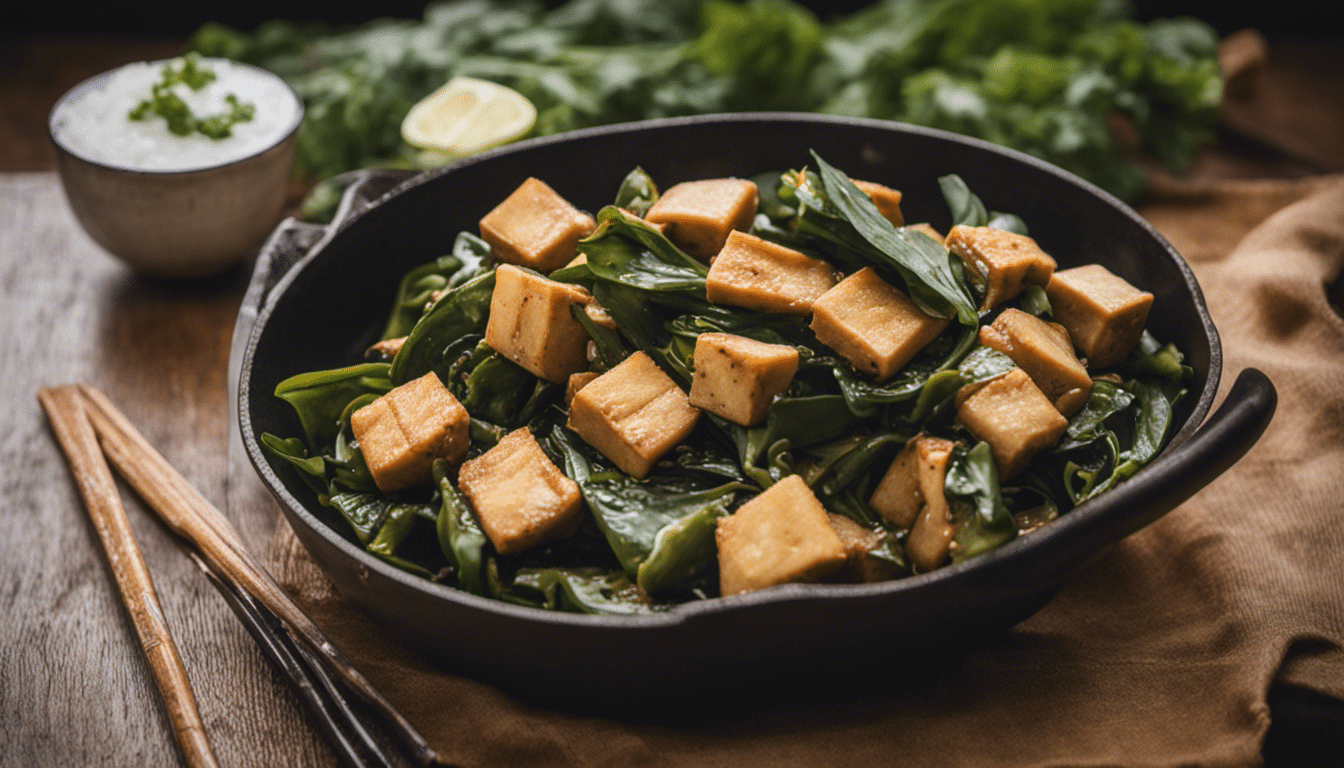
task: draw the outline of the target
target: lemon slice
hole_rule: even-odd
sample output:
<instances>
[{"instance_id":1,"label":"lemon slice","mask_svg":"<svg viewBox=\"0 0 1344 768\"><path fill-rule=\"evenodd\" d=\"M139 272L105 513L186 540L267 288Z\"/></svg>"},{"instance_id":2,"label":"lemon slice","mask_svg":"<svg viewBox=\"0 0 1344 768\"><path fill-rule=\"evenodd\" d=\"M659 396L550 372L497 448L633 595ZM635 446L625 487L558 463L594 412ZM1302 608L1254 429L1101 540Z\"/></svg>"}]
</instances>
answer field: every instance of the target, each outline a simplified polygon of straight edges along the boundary
<instances>
[{"instance_id":1,"label":"lemon slice","mask_svg":"<svg viewBox=\"0 0 1344 768\"><path fill-rule=\"evenodd\" d=\"M416 147L456 155L472 154L519 138L531 131L536 119L536 108L526 97L514 90L496 83L458 75L424 98L409 111L401 126L401 133L406 142Z\"/></svg>"}]
</instances>

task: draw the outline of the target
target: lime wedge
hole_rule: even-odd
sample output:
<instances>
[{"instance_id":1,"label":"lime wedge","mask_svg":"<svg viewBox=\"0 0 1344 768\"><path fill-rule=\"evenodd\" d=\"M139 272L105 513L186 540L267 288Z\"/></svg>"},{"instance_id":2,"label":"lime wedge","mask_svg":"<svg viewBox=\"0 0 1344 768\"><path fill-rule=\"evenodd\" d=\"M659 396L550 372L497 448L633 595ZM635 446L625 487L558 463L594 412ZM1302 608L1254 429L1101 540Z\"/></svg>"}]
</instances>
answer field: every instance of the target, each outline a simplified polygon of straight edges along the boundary
<instances>
[{"instance_id":1,"label":"lime wedge","mask_svg":"<svg viewBox=\"0 0 1344 768\"><path fill-rule=\"evenodd\" d=\"M532 129L536 119L536 108L526 97L514 90L496 83L469 77L455 77L417 103L408 113L401 126L401 133L406 142L416 147L456 155L463 155L481 151L522 137Z\"/></svg>"}]
</instances>

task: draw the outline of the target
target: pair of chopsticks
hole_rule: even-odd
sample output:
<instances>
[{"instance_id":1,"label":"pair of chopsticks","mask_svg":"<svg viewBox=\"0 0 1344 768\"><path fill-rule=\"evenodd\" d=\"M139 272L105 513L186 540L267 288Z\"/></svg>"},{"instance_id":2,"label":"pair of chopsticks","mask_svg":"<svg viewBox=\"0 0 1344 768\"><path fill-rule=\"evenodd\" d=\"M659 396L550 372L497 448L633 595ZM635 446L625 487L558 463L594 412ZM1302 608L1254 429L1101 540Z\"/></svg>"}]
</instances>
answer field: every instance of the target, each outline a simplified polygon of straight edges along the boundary
<instances>
[{"instance_id":1,"label":"pair of chopsticks","mask_svg":"<svg viewBox=\"0 0 1344 768\"><path fill-rule=\"evenodd\" d=\"M419 766L437 765L438 757L425 739L369 683L244 548L233 525L150 445L102 392L80 384L41 389L38 397L66 456L150 666L187 764L193 768L213 768L216 764L185 670L162 615L150 575L127 518L108 462L173 531L193 547L192 558L214 584L266 654L290 680L334 750L347 766L394 766L374 727L364 722L360 709L373 712L387 733Z\"/></svg>"}]
</instances>

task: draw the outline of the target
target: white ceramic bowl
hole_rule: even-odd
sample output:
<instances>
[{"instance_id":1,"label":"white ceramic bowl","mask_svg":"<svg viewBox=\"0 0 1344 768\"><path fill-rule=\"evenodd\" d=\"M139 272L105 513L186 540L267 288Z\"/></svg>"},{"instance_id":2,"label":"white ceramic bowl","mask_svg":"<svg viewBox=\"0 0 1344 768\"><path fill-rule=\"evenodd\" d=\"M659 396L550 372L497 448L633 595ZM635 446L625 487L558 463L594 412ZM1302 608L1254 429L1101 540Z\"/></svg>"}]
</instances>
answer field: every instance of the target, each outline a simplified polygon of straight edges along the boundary
<instances>
[{"instance_id":1,"label":"white ceramic bowl","mask_svg":"<svg viewBox=\"0 0 1344 768\"><path fill-rule=\"evenodd\" d=\"M78 108L89 100L103 98L116 77L139 63L97 75L72 88L54 106L48 124L50 138L57 150L59 175L75 217L94 241L141 273L168 278L195 278L217 273L251 256L282 217L303 108L296 94L275 75L245 64L205 58L203 64L270 82L268 103L254 103L258 115L271 108L284 115L278 124L266 125L266 132L229 148L221 160L201 159L178 161L174 170L123 149L91 151L86 140L91 128L125 118L126 105L106 109L102 115ZM198 136L185 139L171 135L165 127L159 130L166 141L212 141ZM235 139L248 124L235 127ZM157 126L135 126L141 132ZM151 62L147 66L160 67L164 62Z\"/></svg>"}]
</instances>

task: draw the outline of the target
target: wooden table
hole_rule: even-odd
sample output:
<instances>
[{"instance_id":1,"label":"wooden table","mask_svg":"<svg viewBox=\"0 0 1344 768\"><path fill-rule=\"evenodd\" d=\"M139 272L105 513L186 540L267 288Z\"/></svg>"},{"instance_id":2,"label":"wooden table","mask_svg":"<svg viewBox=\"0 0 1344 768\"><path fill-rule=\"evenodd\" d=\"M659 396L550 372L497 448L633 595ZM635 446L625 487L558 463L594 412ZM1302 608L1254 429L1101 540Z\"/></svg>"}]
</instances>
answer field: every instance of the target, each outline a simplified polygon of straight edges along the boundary
<instances>
[{"instance_id":1,"label":"wooden table","mask_svg":"<svg viewBox=\"0 0 1344 768\"><path fill-rule=\"evenodd\" d=\"M0 382L5 395L0 417L0 515L5 532L0 541L0 756L0 765L169 765L181 761L148 671L68 472L35 399L38 387L79 380L104 390L179 470L220 508L226 507L228 420L226 373L231 331L247 277L245 267L206 281L182 285L139 279L101 250L78 228L60 190L45 133L45 117L55 97L82 78L123 62L171 54L177 40L23 39L0 58L0 300L2 311ZM333 765L334 757L314 734L294 697L177 542L128 491L125 501L161 597L168 625L177 639L217 755L223 765ZM1285 177L1344 167L1344 65L1335 46L1312 42L1282 47L1266 73L1274 108L1231 115L1241 132L1202 158L1195 172L1205 177ZM269 542L275 520L259 516L243 521L245 538L257 552Z\"/></svg>"}]
</instances>

